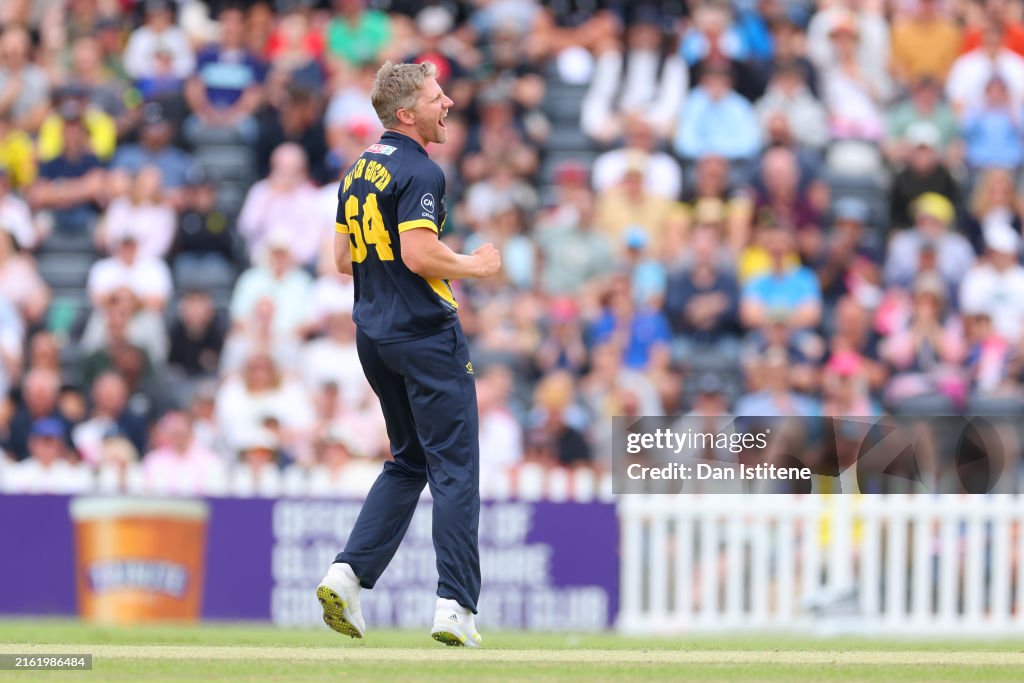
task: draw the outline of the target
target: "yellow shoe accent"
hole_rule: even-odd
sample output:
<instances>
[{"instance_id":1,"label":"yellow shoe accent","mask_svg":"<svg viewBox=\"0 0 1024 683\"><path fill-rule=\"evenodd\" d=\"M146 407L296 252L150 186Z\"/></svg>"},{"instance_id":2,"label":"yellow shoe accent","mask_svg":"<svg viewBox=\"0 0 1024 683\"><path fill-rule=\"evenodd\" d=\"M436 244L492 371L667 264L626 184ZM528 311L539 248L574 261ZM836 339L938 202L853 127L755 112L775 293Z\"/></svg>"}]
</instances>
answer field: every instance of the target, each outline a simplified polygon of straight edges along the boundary
<instances>
[{"instance_id":1,"label":"yellow shoe accent","mask_svg":"<svg viewBox=\"0 0 1024 683\"><path fill-rule=\"evenodd\" d=\"M317 588L317 597L323 609L323 620L331 629L341 634L356 638L362 638L362 633L349 621L347 616L348 604L338 593L323 584Z\"/></svg>"}]
</instances>

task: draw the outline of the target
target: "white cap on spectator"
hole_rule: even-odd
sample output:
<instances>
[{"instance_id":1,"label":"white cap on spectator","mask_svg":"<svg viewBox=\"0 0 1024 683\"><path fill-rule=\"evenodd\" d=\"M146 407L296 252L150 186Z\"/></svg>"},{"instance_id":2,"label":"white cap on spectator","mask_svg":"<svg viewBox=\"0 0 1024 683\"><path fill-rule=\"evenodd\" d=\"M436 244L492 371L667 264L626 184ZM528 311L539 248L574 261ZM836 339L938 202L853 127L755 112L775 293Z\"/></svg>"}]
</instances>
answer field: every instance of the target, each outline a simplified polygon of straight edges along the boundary
<instances>
[{"instance_id":1,"label":"white cap on spectator","mask_svg":"<svg viewBox=\"0 0 1024 683\"><path fill-rule=\"evenodd\" d=\"M905 137L906 141L911 145L915 147L921 146L933 149L938 149L941 141L941 134L937 127L927 121L917 121L908 127Z\"/></svg>"},{"instance_id":2,"label":"white cap on spectator","mask_svg":"<svg viewBox=\"0 0 1024 683\"><path fill-rule=\"evenodd\" d=\"M340 445L345 447L353 457L367 457L358 441L351 436L345 428L336 423L332 423L323 434L321 442L325 445Z\"/></svg>"},{"instance_id":3,"label":"white cap on spectator","mask_svg":"<svg viewBox=\"0 0 1024 683\"><path fill-rule=\"evenodd\" d=\"M986 225L983 229L983 235L985 244L988 249L1001 253L1017 255L1020 251L1021 239L1020 235L1008 224L1004 222L996 222Z\"/></svg>"}]
</instances>

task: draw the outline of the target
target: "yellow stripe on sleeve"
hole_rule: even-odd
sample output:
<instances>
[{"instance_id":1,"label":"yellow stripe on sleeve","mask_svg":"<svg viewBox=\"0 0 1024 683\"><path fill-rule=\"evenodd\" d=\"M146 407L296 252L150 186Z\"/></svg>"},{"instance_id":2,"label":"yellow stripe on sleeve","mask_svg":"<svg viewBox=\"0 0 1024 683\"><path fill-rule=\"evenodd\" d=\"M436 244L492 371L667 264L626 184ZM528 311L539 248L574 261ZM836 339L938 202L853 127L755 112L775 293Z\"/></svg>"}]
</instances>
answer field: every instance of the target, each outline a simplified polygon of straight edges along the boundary
<instances>
[{"instance_id":1,"label":"yellow stripe on sleeve","mask_svg":"<svg viewBox=\"0 0 1024 683\"><path fill-rule=\"evenodd\" d=\"M340 222L336 222L335 228L335 232L341 234L349 234L349 230L347 225Z\"/></svg>"},{"instance_id":2,"label":"yellow stripe on sleeve","mask_svg":"<svg viewBox=\"0 0 1024 683\"><path fill-rule=\"evenodd\" d=\"M432 230L436 233L438 233L438 229L434 221L427 219L419 219L415 220L403 222L398 225L398 232L401 233L409 230L421 228L428 228Z\"/></svg>"}]
</instances>

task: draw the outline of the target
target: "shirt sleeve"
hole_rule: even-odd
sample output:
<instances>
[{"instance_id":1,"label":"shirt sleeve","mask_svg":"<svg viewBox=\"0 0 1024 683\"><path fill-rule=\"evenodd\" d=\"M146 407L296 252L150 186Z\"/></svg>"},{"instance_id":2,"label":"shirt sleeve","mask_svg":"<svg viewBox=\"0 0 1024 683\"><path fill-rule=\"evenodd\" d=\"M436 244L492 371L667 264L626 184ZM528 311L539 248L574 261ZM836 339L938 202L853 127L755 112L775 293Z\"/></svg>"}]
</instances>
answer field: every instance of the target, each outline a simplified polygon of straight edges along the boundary
<instances>
[{"instance_id":1,"label":"shirt sleeve","mask_svg":"<svg viewBox=\"0 0 1024 683\"><path fill-rule=\"evenodd\" d=\"M418 228L428 228L439 234L441 208L440 204L444 197L445 183L443 172L435 164L419 172L413 173L404 187L399 189L397 200L398 228L399 233Z\"/></svg>"}]
</instances>

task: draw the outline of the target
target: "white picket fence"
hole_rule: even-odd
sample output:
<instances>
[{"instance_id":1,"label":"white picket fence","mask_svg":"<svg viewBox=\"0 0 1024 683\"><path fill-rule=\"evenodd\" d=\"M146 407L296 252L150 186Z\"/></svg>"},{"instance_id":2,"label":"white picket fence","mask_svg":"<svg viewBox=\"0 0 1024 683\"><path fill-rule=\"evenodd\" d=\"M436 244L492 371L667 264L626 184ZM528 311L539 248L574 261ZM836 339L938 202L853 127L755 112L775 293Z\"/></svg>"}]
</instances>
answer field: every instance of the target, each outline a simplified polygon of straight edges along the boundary
<instances>
[{"instance_id":1,"label":"white picket fence","mask_svg":"<svg viewBox=\"0 0 1024 683\"><path fill-rule=\"evenodd\" d=\"M620 631L637 634L740 630L919 635L971 635L1024 634L1024 496L882 495L629 495L618 498L622 535Z\"/></svg>"}]
</instances>

